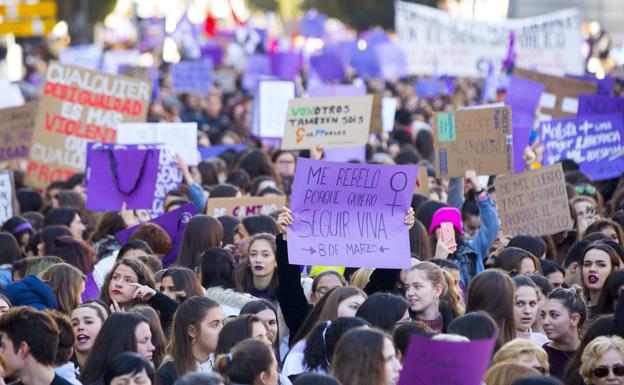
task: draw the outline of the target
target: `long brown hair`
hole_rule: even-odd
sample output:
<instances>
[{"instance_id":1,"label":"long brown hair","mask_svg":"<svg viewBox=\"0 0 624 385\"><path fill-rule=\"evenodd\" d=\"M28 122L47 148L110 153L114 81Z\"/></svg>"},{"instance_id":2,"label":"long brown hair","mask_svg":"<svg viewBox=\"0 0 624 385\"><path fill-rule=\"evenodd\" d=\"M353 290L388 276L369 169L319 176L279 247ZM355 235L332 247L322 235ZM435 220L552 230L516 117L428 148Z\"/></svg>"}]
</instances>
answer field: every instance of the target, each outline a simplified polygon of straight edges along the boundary
<instances>
[{"instance_id":1,"label":"long brown hair","mask_svg":"<svg viewBox=\"0 0 624 385\"><path fill-rule=\"evenodd\" d=\"M108 306L110 306L112 302L110 297L109 288L112 278L116 270L120 265L124 265L132 269L137 276L139 284L148 286L155 289L155 283L151 272L147 266L136 258L123 258L122 260L118 261L107 275L101 288L100 299ZM128 306L123 307L130 307L135 304L134 302Z\"/></svg>"},{"instance_id":2,"label":"long brown hair","mask_svg":"<svg viewBox=\"0 0 624 385\"><path fill-rule=\"evenodd\" d=\"M196 274L190 269L183 267L171 267L164 270L164 272L161 277L161 283L164 278L169 277L171 278L174 284L176 292L178 292L184 297L203 296L204 293L198 278Z\"/></svg>"},{"instance_id":3,"label":"long brown hair","mask_svg":"<svg viewBox=\"0 0 624 385\"><path fill-rule=\"evenodd\" d=\"M513 281L509 275L502 270L498 269L489 269L478 274L471 282L468 289L466 313L482 310L488 313L496 322L500 330L499 341L501 346L515 338L514 311L514 295L515 287Z\"/></svg>"},{"instance_id":4,"label":"long brown hair","mask_svg":"<svg viewBox=\"0 0 624 385\"><path fill-rule=\"evenodd\" d=\"M166 349L167 341L158 315L152 307L145 305L140 305L131 309L130 312L142 316L149 325L152 336L151 341L155 348L152 360L156 368L159 367L166 355Z\"/></svg>"},{"instance_id":5,"label":"long brown hair","mask_svg":"<svg viewBox=\"0 0 624 385\"><path fill-rule=\"evenodd\" d=\"M179 266L185 267L195 271L200 265L200 255L204 253L207 249L215 247L221 247L221 243L223 239L223 228L220 222L216 219L207 215L196 215L190 220L185 229L182 239L179 252L176 263Z\"/></svg>"},{"instance_id":6,"label":"long brown hair","mask_svg":"<svg viewBox=\"0 0 624 385\"><path fill-rule=\"evenodd\" d=\"M179 306L174 314L172 332L169 345L168 350L172 357L175 370L178 377L196 370L196 361L192 352L192 340L188 333L189 326L193 326L199 331L203 320L211 309L219 307L218 303L206 297L195 296L188 299Z\"/></svg>"},{"instance_id":7,"label":"long brown hair","mask_svg":"<svg viewBox=\"0 0 624 385\"><path fill-rule=\"evenodd\" d=\"M383 385L385 382L385 360L383 355L384 341L387 338L392 341L390 337L381 331L373 329L354 329L349 331L341 337L335 349L332 361L331 372L338 379L342 385Z\"/></svg>"},{"instance_id":8,"label":"long brown hair","mask_svg":"<svg viewBox=\"0 0 624 385\"><path fill-rule=\"evenodd\" d=\"M239 278L239 282L244 292L250 293L254 290L256 290L253 281L253 276L249 259L247 256L240 264L238 268ZM252 236L249 241L247 253L255 241L265 241L269 243L275 256L276 254L276 240L274 235L267 233L259 233ZM279 284L278 281L277 267L273 272L271 280L267 289L269 299L275 299L277 288Z\"/></svg>"},{"instance_id":9,"label":"long brown hair","mask_svg":"<svg viewBox=\"0 0 624 385\"><path fill-rule=\"evenodd\" d=\"M72 265L65 263L60 263L51 266L41 274L41 279L51 287L58 301L60 311L66 315L71 316L72 311L81 304L81 290L85 277L81 271Z\"/></svg>"}]
</instances>

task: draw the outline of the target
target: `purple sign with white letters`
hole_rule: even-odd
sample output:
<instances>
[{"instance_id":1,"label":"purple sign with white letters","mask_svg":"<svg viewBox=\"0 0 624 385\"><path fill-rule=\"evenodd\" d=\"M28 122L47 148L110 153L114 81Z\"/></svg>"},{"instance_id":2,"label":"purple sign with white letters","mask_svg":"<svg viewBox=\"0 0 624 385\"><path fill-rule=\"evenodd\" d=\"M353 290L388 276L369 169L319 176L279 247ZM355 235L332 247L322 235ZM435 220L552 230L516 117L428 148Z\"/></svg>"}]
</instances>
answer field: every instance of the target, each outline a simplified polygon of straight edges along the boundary
<instances>
[{"instance_id":1,"label":"purple sign with white letters","mask_svg":"<svg viewBox=\"0 0 624 385\"><path fill-rule=\"evenodd\" d=\"M620 113L582 116L574 118L552 120L540 123L540 141L544 147L543 164L550 165L564 159L573 160L580 165L580 171L590 176L594 181L598 181L618 177L624 172L624 141L622 137L624 133L624 116Z\"/></svg>"},{"instance_id":2,"label":"purple sign with white letters","mask_svg":"<svg viewBox=\"0 0 624 385\"><path fill-rule=\"evenodd\" d=\"M616 97L595 95L587 95L581 94L578 98L579 103L578 110L578 116L613 113L624 113L624 98L620 97Z\"/></svg>"},{"instance_id":3,"label":"purple sign with white letters","mask_svg":"<svg viewBox=\"0 0 624 385\"><path fill-rule=\"evenodd\" d=\"M405 268L410 266L410 252L408 228L403 222L410 205L418 171L418 166L395 166L329 162L298 158L291 198L291 207L293 214L293 224L288 229L288 251L290 264L383 268Z\"/></svg>"}]
</instances>

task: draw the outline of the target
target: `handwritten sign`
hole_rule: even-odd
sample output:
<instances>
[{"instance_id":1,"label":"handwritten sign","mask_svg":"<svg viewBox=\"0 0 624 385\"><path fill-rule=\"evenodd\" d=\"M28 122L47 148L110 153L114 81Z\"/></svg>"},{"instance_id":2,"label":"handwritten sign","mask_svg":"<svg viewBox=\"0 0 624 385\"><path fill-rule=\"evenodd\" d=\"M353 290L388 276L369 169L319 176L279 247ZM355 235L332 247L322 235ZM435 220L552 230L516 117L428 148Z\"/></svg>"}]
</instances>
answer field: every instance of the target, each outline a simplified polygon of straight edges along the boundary
<instances>
[{"instance_id":1,"label":"handwritten sign","mask_svg":"<svg viewBox=\"0 0 624 385\"><path fill-rule=\"evenodd\" d=\"M571 117L576 115L578 110L578 96L581 94L596 94L597 85L592 82L569 78L550 75L520 68L514 69L514 75L537 82L542 83L545 88L540 100L541 113L547 118L558 118Z\"/></svg>"},{"instance_id":2,"label":"handwritten sign","mask_svg":"<svg viewBox=\"0 0 624 385\"><path fill-rule=\"evenodd\" d=\"M483 379L489 365L496 338L466 342L457 342L432 340L428 337L414 336L411 340L404 361L398 385L412 385L416 384L439 385L479 385L483 383Z\"/></svg>"},{"instance_id":3,"label":"handwritten sign","mask_svg":"<svg viewBox=\"0 0 624 385\"><path fill-rule=\"evenodd\" d=\"M14 210L13 206L14 198L14 186L11 171L0 171L0 225L10 218L14 216Z\"/></svg>"},{"instance_id":4,"label":"handwritten sign","mask_svg":"<svg viewBox=\"0 0 624 385\"><path fill-rule=\"evenodd\" d=\"M291 208L293 212L293 225L288 228L289 260L291 264L308 265L324 265L354 267L404 268L410 266L410 255L408 229L403 221L410 204L416 180L417 166L397 166L339 163L298 158L291 198Z\"/></svg>"},{"instance_id":5,"label":"handwritten sign","mask_svg":"<svg viewBox=\"0 0 624 385\"><path fill-rule=\"evenodd\" d=\"M540 123L540 142L544 145L543 163L549 165L564 159L571 159L580 165L580 170L590 176L594 181L598 181L618 177L624 170L624 158L622 154L624 146L624 121L624 117L620 112L611 114L591 115L568 119L560 119Z\"/></svg>"},{"instance_id":6,"label":"handwritten sign","mask_svg":"<svg viewBox=\"0 0 624 385\"><path fill-rule=\"evenodd\" d=\"M212 75L213 67L211 60L205 59L201 61L182 61L172 65L172 82L173 88L176 93L196 93L202 95L208 94L213 83Z\"/></svg>"},{"instance_id":7,"label":"handwritten sign","mask_svg":"<svg viewBox=\"0 0 624 385\"><path fill-rule=\"evenodd\" d=\"M229 198L209 198L207 206L207 214L216 218L227 215L233 216L239 218L261 214L268 215L286 205L286 196L281 197L251 197Z\"/></svg>"},{"instance_id":8,"label":"handwritten sign","mask_svg":"<svg viewBox=\"0 0 624 385\"><path fill-rule=\"evenodd\" d=\"M580 95L578 99L579 103L578 116L613 113L624 113L624 98L620 97L615 97L595 95Z\"/></svg>"},{"instance_id":9,"label":"handwritten sign","mask_svg":"<svg viewBox=\"0 0 624 385\"><path fill-rule=\"evenodd\" d=\"M510 107L495 107L493 108L469 109L452 112L440 112L434 114L434 121L433 130L436 152L435 164L437 173L440 177L459 177L464 176L466 170L475 170L478 175L512 174L514 169L512 143L512 120Z\"/></svg>"},{"instance_id":10,"label":"handwritten sign","mask_svg":"<svg viewBox=\"0 0 624 385\"><path fill-rule=\"evenodd\" d=\"M124 123L119 126L117 138L117 143L122 144L156 144L161 143L170 146L174 153L180 155L186 164L190 166L194 166L198 163L197 140L197 122L190 123Z\"/></svg>"},{"instance_id":11,"label":"handwritten sign","mask_svg":"<svg viewBox=\"0 0 624 385\"><path fill-rule=\"evenodd\" d=\"M84 171L86 158L86 141L95 141L115 144L117 128L121 122L145 122L151 95L151 83L142 80L123 76L110 75L77 67L64 65L57 62L51 62L48 67L43 93L36 116L33 137L25 179L26 184L34 187L43 188L53 181L66 179L75 173Z\"/></svg>"},{"instance_id":12,"label":"handwritten sign","mask_svg":"<svg viewBox=\"0 0 624 385\"><path fill-rule=\"evenodd\" d=\"M353 147L365 145L369 136L373 103L373 95L339 98L301 98L289 100L286 123L282 145L282 149L309 149L317 146L328 147Z\"/></svg>"},{"instance_id":13,"label":"handwritten sign","mask_svg":"<svg viewBox=\"0 0 624 385\"><path fill-rule=\"evenodd\" d=\"M554 165L511 176L497 177L494 182L497 195L497 203L502 229L505 235L514 236L519 234L540 236L553 234L573 228L573 222L570 215L564 175L561 164L558 163Z\"/></svg>"},{"instance_id":14,"label":"handwritten sign","mask_svg":"<svg viewBox=\"0 0 624 385\"><path fill-rule=\"evenodd\" d=\"M23 106L4 109L0 109L0 161L13 159L27 157L32 139L32 135L34 126L34 119L37 109L37 102L31 102Z\"/></svg>"}]
</instances>

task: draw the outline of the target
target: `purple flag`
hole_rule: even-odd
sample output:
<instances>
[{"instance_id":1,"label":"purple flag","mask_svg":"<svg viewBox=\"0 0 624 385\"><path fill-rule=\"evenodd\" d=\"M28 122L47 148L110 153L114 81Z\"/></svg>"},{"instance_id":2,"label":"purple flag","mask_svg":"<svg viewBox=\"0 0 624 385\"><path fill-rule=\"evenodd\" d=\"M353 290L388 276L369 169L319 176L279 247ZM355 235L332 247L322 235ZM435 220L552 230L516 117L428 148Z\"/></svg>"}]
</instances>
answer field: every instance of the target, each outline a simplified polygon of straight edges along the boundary
<instances>
[{"instance_id":1,"label":"purple flag","mask_svg":"<svg viewBox=\"0 0 624 385\"><path fill-rule=\"evenodd\" d=\"M379 44L386 43L390 42L390 38L382 29L378 28L374 28L369 30L362 33L359 37L366 41L369 48L372 48Z\"/></svg>"},{"instance_id":2,"label":"purple flag","mask_svg":"<svg viewBox=\"0 0 624 385\"><path fill-rule=\"evenodd\" d=\"M341 80L345 78L344 64L339 56L331 53L319 55L310 57L310 65L314 72L320 77L322 81L327 82L335 80Z\"/></svg>"},{"instance_id":3,"label":"purple flag","mask_svg":"<svg viewBox=\"0 0 624 385\"><path fill-rule=\"evenodd\" d=\"M253 54L248 58L247 63L247 67L243 76L242 84L245 89L250 90L255 89L258 79L262 76L272 76L272 69L271 56L264 54Z\"/></svg>"},{"instance_id":4,"label":"purple flag","mask_svg":"<svg viewBox=\"0 0 624 385\"><path fill-rule=\"evenodd\" d=\"M172 80L173 88L176 93L196 93L202 95L208 95L213 83L212 76L213 63L208 59L205 59L201 61L182 61L172 65Z\"/></svg>"},{"instance_id":5,"label":"purple flag","mask_svg":"<svg viewBox=\"0 0 624 385\"><path fill-rule=\"evenodd\" d=\"M119 145L90 142L87 148L87 163L85 175L85 187L87 187L87 197L86 208L94 211L119 210L125 201L128 209L151 209L154 198L159 164L160 150L156 149L147 149L139 145Z\"/></svg>"},{"instance_id":6,"label":"purple flag","mask_svg":"<svg viewBox=\"0 0 624 385\"><path fill-rule=\"evenodd\" d=\"M272 74L282 80L289 80L291 81L295 79L302 67L302 59L301 54L290 52L280 52L278 53L274 53L270 55L271 61Z\"/></svg>"},{"instance_id":7,"label":"purple flag","mask_svg":"<svg viewBox=\"0 0 624 385\"><path fill-rule=\"evenodd\" d=\"M375 54L375 52L372 46L368 46L364 49L359 49L356 45L352 47L350 62L350 65L354 68L358 75L363 78L372 78L380 76L380 71Z\"/></svg>"},{"instance_id":8,"label":"purple flag","mask_svg":"<svg viewBox=\"0 0 624 385\"><path fill-rule=\"evenodd\" d=\"M299 34L306 37L315 38L322 38L324 34L324 27L326 22L328 18L326 15L318 13L316 10L312 9L307 12L300 21L299 28Z\"/></svg>"},{"instance_id":9,"label":"purple flag","mask_svg":"<svg viewBox=\"0 0 624 385\"><path fill-rule=\"evenodd\" d=\"M308 91L308 97L340 97L361 96L366 95L366 89L364 85L360 86L344 84L333 84L331 85L323 85L315 87L311 87Z\"/></svg>"},{"instance_id":10,"label":"purple flag","mask_svg":"<svg viewBox=\"0 0 624 385\"><path fill-rule=\"evenodd\" d=\"M218 67L222 64L224 52L223 51L223 47L218 43L213 42L209 42L201 46L201 59L207 59L211 60L214 68Z\"/></svg>"},{"instance_id":11,"label":"purple flag","mask_svg":"<svg viewBox=\"0 0 624 385\"><path fill-rule=\"evenodd\" d=\"M215 145L208 147L197 147L201 155L201 160L205 160L217 157L226 151L233 150L237 152L243 151L247 146L243 144L236 145Z\"/></svg>"},{"instance_id":12,"label":"purple flag","mask_svg":"<svg viewBox=\"0 0 624 385\"><path fill-rule=\"evenodd\" d=\"M596 95L607 96L611 95L613 89L615 85L615 78L608 76L602 79L598 79L592 75L574 75L566 74L565 77L572 78L580 80L592 82L597 85L597 90Z\"/></svg>"},{"instance_id":13,"label":"purple flag","mask_svg":"<svg viewBox=\"0 0 624 385\"><path fill-rule=\"evenodd\" d=\"M440 83L437 77L427 78L418 79L415 83L415 87L416 93L419 98L434 98L440 96Z\"/></svg>"},{"instance_id":14,"label":"purple flag","mask_svg":"<svg viewBox=\"0 0 624 385\"><path fill-rule=\"evenodd\" d=\"M623 153L624 145L624 117L620 112L611 114L593 115L564 119L556 119L540 123L540 141L545 149L543 156L543 164L550 165L564 159L571 159L580 165L580 170L591 177L593 181L598 181L618 177L624 172L624 157Z\"/></svg>"},{"instance_id":15,"label":"purple flag","mask_svg":"<svg viewBox=\"0 0 624 385\"><path fill-rule=\"evenodd\" d=\"M353 50L358 48L355 41L341 41L336 43L327 45L322 49L325 54L333 54L337 56L342 60L343 66L350 63Z\"/></svg>"},{"instance_id":16,"label":"purple flag","mask_svg":"<svg viewBox=\"0 0 624 385\"><path fill-rule=\"evenodd\" d=\"M397 166L339 163L298 158L291 199L291 208L293 212L293 224L288 231L288 251L290 264L303 265L323 265L352 267L405 268L410 266L410 251L408 229L403 221L411 202L412 194L416 181L418 170L417 166Z\"/></svg>"},{"instance_id":17,"label":"purple flag","mask_svg":"<svg viewBox=\"0 0 624 385\"><path fill-rule=\"evenodd\" d=\"M138 49L142 52L147 52L163 46L166 34L165 25L166 19L153 17L140 20L140 30L141 36Z\"/></svg>"},{"instance_id":18,"label":"purple flag","mask_svg":"<svg viewBox=\"0 0 624 385\"><path fill-rule=\"evenodd\" d=\"M357 147L338 148L338 147L333 148L329 147L324 149L324 158L326 161L339 162L345 162L358 161L364 163L366 162L366 146L361 146Z\"/></svg>"},{"instance_id":19,"label":"purple flag","mask_svg":"<svg viewBox=\"0 0 624 385\"><path fill-rule=\"evenodd\" d=\"M411 340L403 364L403 369L400 375L398 385L428 384L461 385L478 385L483 383L483 379L489 365L496 338L466 342L436 341L428 337L414 336Z\"/></svg>"},{"instance_id":20,"label":"purple flag","mask_svg":"<svg viewBox=\"0 0 624 385\"><path fill-rule=\"evenodd\" d=\"M170 237L172 245L171 251L162 260L164 268L176 262L178 253L185 228L188 223L193 216L199 214L193 204L188 204L157 217L149 221L162 227ZM137 225L123 230L115 234L116 238L122 245L128 242L131 235L138 229L139 225Z\"/></svg>"},{"instance_id":21,"label":"purple flag","mask_svg":"<svg viewBox=\"0 0 624 385\"><path fill-rule=\"evenodd\" d=\"M408 66L406 56L401 46L392 42L385 42L377 44L373 48L381 74L382 79L390 81L402 78L408 75L407 70Z\"/></svg>"},{"instance_id":22,"label":"purple flag","mask_svg":"<svg viewBox=\"0 0 624 385\"><path fill-rule=\"evenodd\" d=\"M612 113L617 113L615 112L624 113L624 98L620 97L585 95L581 94L578 99L579 104L578 107L578 116Z\"/></svg>"},{"instance_id":23,"label":"purple flag","mask_svg":"<svg viewBox=\"0 0 624 385\"><path fill-rule=\"evenodd\" d=\"M513 146L514 164L514 172L519 173L525 171L526 165L523 156L525 148L530 144L530 135L533 130L536 112L541 96L544 91L544 85L538 82L533 81L520 77L511 76L509 85L506 92L504 103L512 107Z\"/></svg>"}]
</instances>

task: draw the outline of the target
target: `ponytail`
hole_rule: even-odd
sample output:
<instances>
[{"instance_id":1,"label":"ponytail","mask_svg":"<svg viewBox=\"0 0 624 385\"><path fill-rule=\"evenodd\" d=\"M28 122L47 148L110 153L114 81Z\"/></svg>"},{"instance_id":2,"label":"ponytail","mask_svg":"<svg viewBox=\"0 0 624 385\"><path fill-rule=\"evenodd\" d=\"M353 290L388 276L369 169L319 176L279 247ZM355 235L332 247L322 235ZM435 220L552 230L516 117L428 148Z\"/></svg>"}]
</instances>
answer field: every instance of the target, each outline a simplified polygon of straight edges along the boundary
<instances>
[{"instance_id":1,"label":"ponytail","mask_svg":"<svg viewBox=\"0 0 624 385\"><path fill-rule=\"evenodd\" d=\"M580 331L586 318L587 313L583 290L579 285L573 285L572 288L558 288L554 290L548 295L547 299L554 299L560 301L563 306L567 309L570 314L578 313L580 317L578 327Z\"/></svg>"},{"instance_id":2,"label":"ponytail","mask_svg":"<svg viewBox=\"0 0 624 385\"><path fill-rule=\"evenodd\" d=\"M251 339L247 339L238 343L232 348L230 353L218 355L215 361L215 370L221 374L228 383L249 384L255 383L258 376L263 372L269 373L276 359L274 354L269 346L259 340Z\"/></svg>"}]
</instances>

